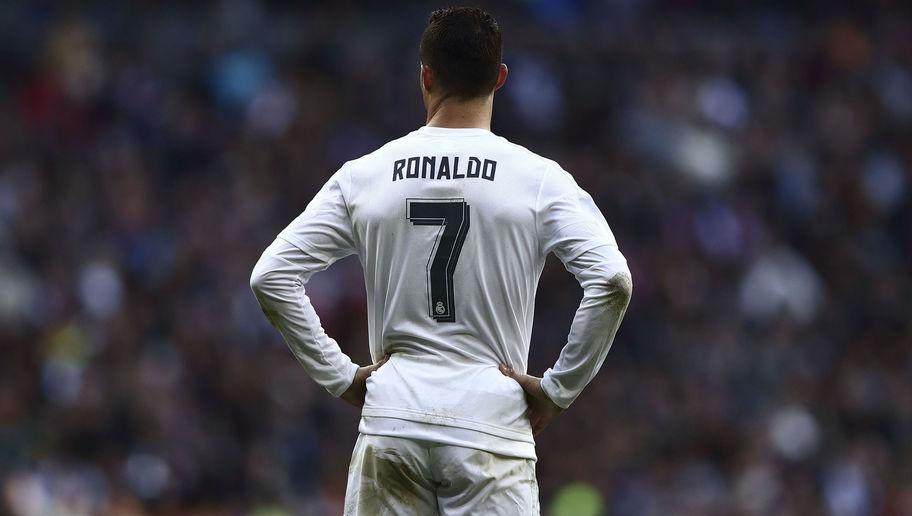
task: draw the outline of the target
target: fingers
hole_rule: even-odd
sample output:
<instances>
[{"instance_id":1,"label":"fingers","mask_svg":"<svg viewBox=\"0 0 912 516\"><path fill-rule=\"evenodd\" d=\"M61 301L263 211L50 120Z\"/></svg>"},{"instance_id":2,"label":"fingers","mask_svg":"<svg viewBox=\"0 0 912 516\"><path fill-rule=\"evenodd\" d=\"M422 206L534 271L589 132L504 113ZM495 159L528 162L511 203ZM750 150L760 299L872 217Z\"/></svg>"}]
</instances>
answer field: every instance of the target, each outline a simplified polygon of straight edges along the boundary
<instances>
[{"instance_id":1,"label":"fingers","mask_svg":"<svg viewBox=\"0 0 912 516\"><path fill-rule=\"evenodd\" d=\"M526 375L517 372L511 368L505 365L501 364L499 367L500 372L504 375L513 379L520 383L522 386L524 379Z\"/></svg>"},{"instance_id":2,"label":"fingers","mask_svg":"<svg viewBox=\"0 0 912 516\"><path fill-rule=\"evenodd\" d=\"M499 368L502 374L511 378L518 382L523 389L530 394L536 394L536 387L538 380L536 377L518 372L505 365L500 365Z\"/></svg>"},{"instance_id":3,"label":"fingers","mask_svg":"<svg viewBox=\"0 0 912 516\"><path fill-rule=\"evenodd\" d=\"M362 367L359 367L351 384L347 390L339 397L357 408L362 408L364 404L367 391L366 381L375 371L386 363L389 359L390 355L386 353L377 363Z\"/></svg>"},{"instance_id":4,"label":"fingers","mask_svg":"<svg viewBox=\"0 0 912 516\"><path fill-rule=\"evenodd\" d=\"M534 376L518 372L505 365L501 364L498 368L502 374L515 380L523 389L527 394L527 400L529 403L527 414L533 434L536 436L545 428L556 413L551 413L543 403L553 406L553 403L544 393L541 388L540 379Z\"/></svg>"},{"instance_id":5,"label":"fingers","mask_svg":"<svg viewBox=\"0 0 912 516\"><path fill-rule=\"evenodd\" d=\"M377 363L366 366L363 368L367 375L368 376L385 364L389 360L390 356L389 354L383 356Z\"/></svg>"}]
</instances>

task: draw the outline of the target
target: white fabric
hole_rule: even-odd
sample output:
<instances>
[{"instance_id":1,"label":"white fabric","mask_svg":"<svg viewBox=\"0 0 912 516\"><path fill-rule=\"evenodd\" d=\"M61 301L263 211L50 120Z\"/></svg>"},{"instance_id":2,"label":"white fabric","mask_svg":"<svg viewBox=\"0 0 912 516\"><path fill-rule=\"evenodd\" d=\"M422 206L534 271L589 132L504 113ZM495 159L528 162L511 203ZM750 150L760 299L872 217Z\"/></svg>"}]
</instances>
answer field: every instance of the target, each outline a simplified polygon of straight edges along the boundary
<instances>
[{"instance_id":1,"label":"white fabric","mask_svg":"<svg viewBox=\"0 0 912 516\"><path fill-rule=\"evenodd\" d=\"M526 372L537 283L547 254L553 251L584 287L584 294L559 360L544 375L543 388L556 404L567 408L601 367L622 317L629 294L629 271L606 221L590 198L560 166L483 129L421 128L343 166L265 252L250 281L260 303L310 375L336 397L351 383L356 367L323 332L303 289L310 275L348 254L358 254L364 269L371 357L376 361L389 352L393 358L370 378L360 431L424 439L444 443L472 441L477 449L519 457L536 457L522 388L497 370L499 363ZM433 274L434 258L441 252L453 275ZM611 280L619 275L627 279L622 293ZM452 288L452 304L446 297L447 287Z\"/></svg>"},{"instance_id":2,"label":"white fabric","mask_svg":"<svg viewBox=\"0 0 912 516\"><path fill-rule=\"evenodd\" d=\"M303 287L313 273L324 270L330 262L324 259L319 259L279 239L269 246L255 266L252 275L253 290L267 318L280 332L294 355L311 378L324 387L334 396L340 396L351 384L358 366L352 363L351 359L342 352L335 340L326 335Z\"/></svg>"},{"instance_id":3,"label":"white fabric","mask_svg":"<svg viewBox=\"0 0 912 516\"><path fill-rule=\"evenodd\" d=\"M352 456L346 492L344 515L349 516L445 515L450 516L473 515L538 515L540 511L534 460L503 456L480 450L401 438L361 434L358 439Z\"/></svg>"}]
</instances>

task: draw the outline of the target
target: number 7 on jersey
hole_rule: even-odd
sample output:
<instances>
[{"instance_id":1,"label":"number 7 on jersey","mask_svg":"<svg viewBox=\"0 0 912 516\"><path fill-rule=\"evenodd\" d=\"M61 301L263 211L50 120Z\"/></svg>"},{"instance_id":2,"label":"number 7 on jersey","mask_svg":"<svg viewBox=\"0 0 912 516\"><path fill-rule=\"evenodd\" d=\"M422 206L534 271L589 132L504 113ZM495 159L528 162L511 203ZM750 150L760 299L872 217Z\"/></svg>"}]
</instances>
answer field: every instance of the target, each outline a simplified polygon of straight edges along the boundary
<instances>
[{"instance_id":1,"label":"number 7 on jersey","mask_svg":"<svg viewBox=\"0 0 912 516\"><path fill-rule=\"evenodd\" d=\"M463 198L448 198L444 199L407 199L407 218L415 226L439 226L426 268L428 285L429 315L438 322L455 322L455 310L453 278L456 265L470 225L470 208Z\"/></svg>"}]
</instances>

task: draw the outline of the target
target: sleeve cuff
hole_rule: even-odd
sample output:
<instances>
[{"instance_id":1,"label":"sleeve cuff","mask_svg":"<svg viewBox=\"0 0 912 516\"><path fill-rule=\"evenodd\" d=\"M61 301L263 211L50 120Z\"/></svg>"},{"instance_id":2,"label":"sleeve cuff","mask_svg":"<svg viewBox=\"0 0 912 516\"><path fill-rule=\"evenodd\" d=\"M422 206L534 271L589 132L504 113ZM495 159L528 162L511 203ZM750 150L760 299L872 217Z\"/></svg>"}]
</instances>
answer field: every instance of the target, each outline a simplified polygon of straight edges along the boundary
<instances>
[{"instance_id":1,"label":"sleeve cuff","mask_svg":"<svg viewBox=\"0 0 912 516\"><path fill-rule=\"evenodd\" d=\"M553 371L549 368L545 372L541 381L541 386L543 391L548 398L558 406L564 409L568 408L576 396L569 396L567 392L559 386L557 382L553 378Z\"/></svg>"},{"instance_id":2,"label":"sleeve cuff","mask_svg":"<svg viewBox=\"0 0 912 516\"><path fill-rule=\"evenodd\" d=\"M325 386L326 390L334 397L339 398L351 385L359 366L350 361L345 374L339 381L334 382L330 385Z\"/></svg>"}]
</instances>

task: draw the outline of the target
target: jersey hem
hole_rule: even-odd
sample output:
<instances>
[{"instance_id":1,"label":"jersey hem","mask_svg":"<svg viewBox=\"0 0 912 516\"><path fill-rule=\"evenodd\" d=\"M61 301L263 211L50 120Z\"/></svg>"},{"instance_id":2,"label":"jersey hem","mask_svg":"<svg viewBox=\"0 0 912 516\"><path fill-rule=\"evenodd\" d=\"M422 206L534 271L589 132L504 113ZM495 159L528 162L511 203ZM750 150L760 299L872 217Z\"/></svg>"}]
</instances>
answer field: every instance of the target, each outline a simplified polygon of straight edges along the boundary
<instances>
[{"instance_id":1,"label":"jersey hem","mask_svg":"<svg viewBox=\"0 0 912 516\"><path fill-rule=\"evenodd\" d=\"M470 419L415 410L387 407L365 407L362 411L362 416L387 417L441 426L460 428L480 432L510 440L534 444L531 432L525 432L486 423Z\"/></svg>"},{"instance_id":2,"label":"jersey hem","mask_svg":"<svg viewBox=\"0 0 912 516\"><path fill-rule=\"evenodd\" d=\"M397 417L362 415L358 429L360 434L396 437L443 445L475 449L506 457L527 459L537 461L534 442L523 442L496 436L474 430L414 421Z\"/></svg>"}]
</instances>

